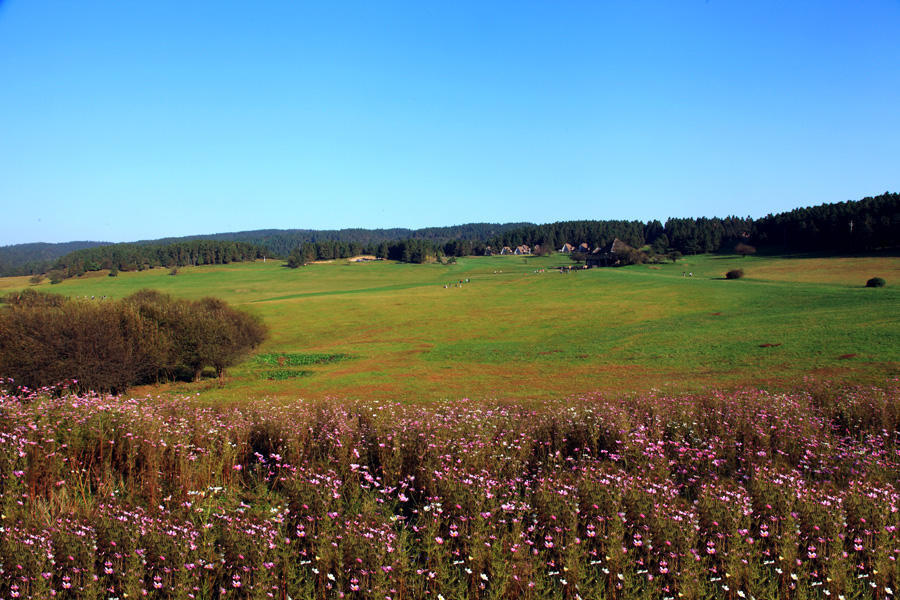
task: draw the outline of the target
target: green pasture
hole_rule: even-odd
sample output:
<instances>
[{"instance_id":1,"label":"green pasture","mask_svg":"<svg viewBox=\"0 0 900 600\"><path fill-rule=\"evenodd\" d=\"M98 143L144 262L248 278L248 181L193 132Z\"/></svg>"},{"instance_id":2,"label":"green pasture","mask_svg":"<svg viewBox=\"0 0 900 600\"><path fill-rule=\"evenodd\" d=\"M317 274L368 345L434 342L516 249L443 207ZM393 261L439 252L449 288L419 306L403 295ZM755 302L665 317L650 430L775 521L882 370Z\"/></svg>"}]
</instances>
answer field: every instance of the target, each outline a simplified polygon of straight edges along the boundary
<instances>
[{"instance_id":1,"label":"green pasture","mask_svg":"<svg viewBox=\"0 0 900 600\"><path fill-rule=\"evenodd\" d=\"M36 288L72 296L118 298L147 286L181 297L217 296L261 316L270 328L270 337L257 354L229 370L226 379L164 385L151 392L196 393L212 401L265 397L281 400L329 397L423 399L460 398L538 399L599 391L616 395L655 389L676 392L751 384L789 387L806 377L851 382L880 382L897 377L900 354L900 257L799 258L716 256L687 257L674 264L598 269L562 274L553 267L573 265L566 256L545 257L472 257L451 265L414 265L385 262L316 264L291 271L277 261L183 268L173 277L166 268L120 274L115 279L99 273ZM0 279L0 293L29 286L27 278ZM887 279L887 288L865 289L864 282L875 275ZM726 270L743 267L745 279L724 280Z\"/></svg>"}]
</instances>

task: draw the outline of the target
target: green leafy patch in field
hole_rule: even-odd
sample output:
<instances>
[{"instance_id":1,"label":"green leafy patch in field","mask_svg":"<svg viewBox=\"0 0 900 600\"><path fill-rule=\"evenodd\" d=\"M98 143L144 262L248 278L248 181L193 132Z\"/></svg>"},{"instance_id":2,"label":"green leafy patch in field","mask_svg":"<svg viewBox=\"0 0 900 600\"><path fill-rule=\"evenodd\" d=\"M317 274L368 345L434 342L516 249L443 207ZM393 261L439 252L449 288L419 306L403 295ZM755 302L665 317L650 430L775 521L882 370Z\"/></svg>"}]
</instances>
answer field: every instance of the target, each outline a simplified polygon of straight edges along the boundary
<instances>
[{"instance_id":1,"label":"green leafy patch in field","mask_svg":"<svg viewBox=\"0 0 900 600\"><path fill-rule=\"evenodd\" d=\"M255 357L256 362L263 365L285 367L318 365L334 363L352 358L350 354L336 353L266 353Z\"/></svg>"},{"instance_id":2,"label":"green leafy patch in field","mask_svg":"<svg viewBox=\"0 0 900 600\"><path fill-rule=\"evenodd\" d=\"M350 354L336 353L266 353L255 357L255 362L266 367L278 367L263 370L259 372L259 378L272 381L282 381L306 377L314 375L316 371L292 368L290 367L304 367L329 364L338 362L352 358Z\"/></svg>"},{"instance_id":3,"label":"green leafy patch in field","mask_svg":"<svg viewBox=\"0 0 900 600\"><path fill-rule=\"evenodd\" d=\"M275 381L281 381L309 376L315 372L308 370L284 369L276 369L262 372L260 378Z\"/></svg>"}]
</instances>

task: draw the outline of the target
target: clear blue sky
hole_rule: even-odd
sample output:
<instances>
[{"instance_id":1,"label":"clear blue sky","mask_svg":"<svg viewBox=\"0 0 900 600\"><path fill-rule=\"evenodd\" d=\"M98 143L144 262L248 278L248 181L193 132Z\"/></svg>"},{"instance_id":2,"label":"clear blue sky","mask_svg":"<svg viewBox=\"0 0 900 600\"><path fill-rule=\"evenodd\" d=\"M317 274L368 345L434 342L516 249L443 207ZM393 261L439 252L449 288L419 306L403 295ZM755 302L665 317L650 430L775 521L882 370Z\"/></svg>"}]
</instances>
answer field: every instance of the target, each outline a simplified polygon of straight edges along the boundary
<instances>
[{"instance_id":1,"label":"clear blue sky","mask_svg":"<svg viewBox=\"0 0 900 600\"><path fill-rule=\"evenodd\" d=\"M900 1L775 1L482 2L173 2L0 0L0 245L37 241L101 240L119 241L264 228L423 227L481 221L500 222L692 216L759 215L900 190Z\"/></svg>"}]
</instances>

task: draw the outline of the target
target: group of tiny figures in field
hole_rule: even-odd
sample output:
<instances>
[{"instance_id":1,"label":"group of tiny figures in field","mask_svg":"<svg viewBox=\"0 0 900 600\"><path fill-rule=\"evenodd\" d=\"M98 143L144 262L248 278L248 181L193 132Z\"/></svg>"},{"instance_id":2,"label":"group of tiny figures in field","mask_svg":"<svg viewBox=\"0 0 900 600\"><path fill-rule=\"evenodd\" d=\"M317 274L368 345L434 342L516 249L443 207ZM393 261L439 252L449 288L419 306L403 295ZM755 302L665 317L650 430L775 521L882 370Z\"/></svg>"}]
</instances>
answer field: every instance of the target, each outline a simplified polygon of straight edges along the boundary
<instances>
[{"instance_id":1,"label":"group of tiny figures in field","mask_svg":"<svg viewBox=\"0 0 900 600\"><path fill-rule=\"evenodd\" d=\"M464 286L462 285L469 283L471 279L467 278L465 280L461 279L454 283L446 284L443 285L444 289L447 289L451 287L455 287L460 288Z\"/></svg>"},{"instance_id":2,"label":"group of tiny figures in field","mask_svg":"<svg viewBox=\"0 0 900 600\"><path fill-rule=\"evenodd\" d=\"M693 277L693 273L691 272L683 272L682 275L684 277Z\"/></svg>"},{"instance_id":3,"label":"group of tiny figures in field","mask_svg":"<svg viewBox=\"0 0 900 600\"><path fill-rule=\"evenodd\" d=\"M578 266L572 265L574 266L563 266L559 267L560 273L564 274L568 274L570 273L588 269L588 265L582 265Z\"/></svg>"}]
</instances>

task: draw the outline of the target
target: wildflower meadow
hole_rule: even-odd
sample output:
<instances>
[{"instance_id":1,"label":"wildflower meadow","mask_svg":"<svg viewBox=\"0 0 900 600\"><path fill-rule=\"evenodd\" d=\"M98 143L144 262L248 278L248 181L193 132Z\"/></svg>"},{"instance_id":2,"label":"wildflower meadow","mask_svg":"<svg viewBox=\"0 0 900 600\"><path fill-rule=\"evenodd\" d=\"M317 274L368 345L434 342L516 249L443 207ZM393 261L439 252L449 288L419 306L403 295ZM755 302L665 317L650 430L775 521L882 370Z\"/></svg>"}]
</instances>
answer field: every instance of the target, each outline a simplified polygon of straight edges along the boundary
<instances>
[{"instance_id":1,"label":"wildflower meadow","mask_svg":"<svg viewBox=\"0 0 900 600\"><path fill-rule=\"evenodd\" d=\"M406 598L891 598L900 593L900 386L893 380L882 387L853 388L816 385L788 394L755 390L672 397L648 394L623 400L589 396L539 403L460 400L422 404L328 401L274 404L259 399L228 407L203 405L195 400L71 394L62 389L2 394L0 405L0 598L372 598L395 600Z\"/></svg>"}]
</instances>

